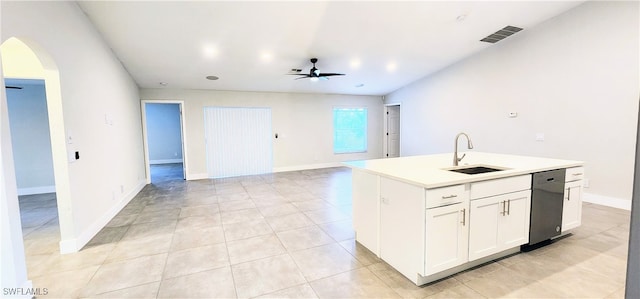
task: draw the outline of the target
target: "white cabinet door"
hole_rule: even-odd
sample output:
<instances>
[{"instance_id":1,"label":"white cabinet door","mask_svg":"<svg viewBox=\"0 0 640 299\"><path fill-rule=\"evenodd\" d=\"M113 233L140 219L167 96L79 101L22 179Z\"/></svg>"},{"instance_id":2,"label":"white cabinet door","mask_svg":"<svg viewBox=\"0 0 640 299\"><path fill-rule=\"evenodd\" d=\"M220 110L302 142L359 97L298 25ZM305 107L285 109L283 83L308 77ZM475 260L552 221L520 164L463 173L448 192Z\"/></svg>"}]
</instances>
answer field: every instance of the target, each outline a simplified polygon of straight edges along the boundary
<instances>
[{"instance_id":1,"label":"white cabinet door","mask_svg":"<svg viewBox=\"0 0 640 299\"><path fill-rule=\"evenodd\" d=\"M356 233L356 240L375 254L379 256L379 229L380 215L379 176L362 171L353 169L352 174L353 226Z\"/></svg>"},{"instance_id":2,"label":"white cabinet door","mask_svg":"<svg viewBox=\"0 0 640 299\"><path fill-rule=\"evenodd\" d=\"M501 198L497 197L489 197L470 201L470 211L469 252L469 260L471 261L498 252L498 222L503 205Z\"/></svg>"},{"instance_id":3,"label":"white cabinet door","mask_svg":"<svg viewBox=\"0 0 640 299\"><path fill-rule=\"evenodd\" d=\"M468 219L469 215L468 204L465 200L465 202L426 210L426 234L425 239L426 243L425 266L425 275L430 275L445 270L449 269L467 262L468 258Z\"/></svg>"},{"instance_id":4,"label":"white cabinet door","mask_svg":"<svg viewBox=\"0 0 640 299\"><path fill-rule=\"evenodd\" d=\"M529 228L530 190L523 191L489 197L471 201L470 204L470 217L469 221L470 225L469 240L469 260L472 261L508 249L524 244L528 242Z\"/></svg>"},{"instance_id":5,"label":"white cabinet door","mask_svg":"<svg viewBox=\"0 0 640 299\"><path fill-rule=\"evenodd\" d=\"M577 181L567 182L565 185L565 190L563 207L562 222L562 232L575 228L581 225L582 196L582 179Z\"/></svg>"},{"instance_id":6,"label":"white cabinet door","mask_svg":"<svg viewBox=\"0 0 640 299\"><path fill-rule=\"evenodd\" d=\"M530 223L530 205L531 191L527 190L503 195L506 200L504 215L499 216L499 227L498 234L499 238L498 242L501 249L508 249L528 243Z\"/></svg>"},{"instance_id":7,"label":"white cabinet door","mask_svg":"<svg viewBox=\"0 0 640 299\"><path fill-rule=\"evenodd\" d=\"M425 199L425 192L423 188L381 177L380 184L381 207L380 212L380 257L408 278L416 281L417 273L424 273L424 257Z\"/></svg>"}]
</instances>

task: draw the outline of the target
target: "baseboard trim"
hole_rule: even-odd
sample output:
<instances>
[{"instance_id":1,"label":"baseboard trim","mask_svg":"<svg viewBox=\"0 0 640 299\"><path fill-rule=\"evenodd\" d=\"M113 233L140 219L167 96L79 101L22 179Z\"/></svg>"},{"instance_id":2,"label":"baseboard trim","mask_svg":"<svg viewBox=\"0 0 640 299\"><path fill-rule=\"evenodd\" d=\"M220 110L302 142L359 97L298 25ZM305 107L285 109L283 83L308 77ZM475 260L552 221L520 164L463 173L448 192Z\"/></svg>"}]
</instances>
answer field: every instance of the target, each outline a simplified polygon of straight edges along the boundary
<instances>
[{"instance_id":1,"label":"baseboard trim","mask_svg":"<svg viewBox=\"0 0 640 299\"><path fill-rule=\"evenodd\" d=\"M295 171L306 170L328 168L345 166L340 162L329 162L331 163L326 163L312 164L291 166L279 167L274 167L272 171L273 173ZM208 173L199 173L197 174L187 174L186 180L194 180L207 179L209 178Z\"/></svg>"},{"instance_id":2,"label":"baseboard trim","mask_svg":"<svg viewBox=\"0 0 640 299\"><path fill-rule=\"evenodd\" d=\"M54 193L56 192L55 185L54 185L49 186L32 187L26 188L18 188L17 191L18 196L27 195L43 194L50 193Z\"/></svg>"},{"instance_id":3,"label":"baseboard trim","mask_svg":"<svg viewBox=\"0 0 640 299\"><path fill-rule=\"evenodd\" d=\"M163 164L170 164L179 163L183 163L183 159L161 159L159 160L151 160L148 162L152 165Z\"/></svg>"},{"instance_id":4,"label":"baseboard trim","mask_svg":"<svg viewBox=\"0 0 640 299\"><path fill-rule=\"evenodd\" d=\"M611 197L600 195L588 193L584 193L582 200L585 202L616 208L631 211L631 200L628 200L620 198Z\"/></svg>"},{"instance_id":5,"label":"baseboard trim","mask_svg":"<svg viewBox=\"0 0 640 299\"><path fill-rule=\"evenodd\" d=\"M340 162L331 162L329 163L310 164L304 165L291 166L279 167L274 167L273 170L274 173L282 172L295 171L306 170L328 168L345 166Z\"/></svg>"},{"instance_id":6,"label":"baseboard trim","mask_svg":"<svg viewBox=\"0 0 640 299\"><path fill-rule=\"evenodd\" d=\"M187 174L186 176L186 180L193 180L208 179L208 173L199 173L197 174Z\"/></svg>"},{"instance_id":7,"label":"baseboard trim","mask_svg":"<svg viewBox=\"0 0 640 299\"><path fill-rule=\"evenodd\" d=\"M78 252L83 247L94 237L99 233L102 228L103 228L143 189L146 184L146 180L142 179L138 183L134 188L123 196L116 205L115 205L86 229L79 234L77 238L60 241L60 250L62 254Z\"/></svg>"}]
</instances>

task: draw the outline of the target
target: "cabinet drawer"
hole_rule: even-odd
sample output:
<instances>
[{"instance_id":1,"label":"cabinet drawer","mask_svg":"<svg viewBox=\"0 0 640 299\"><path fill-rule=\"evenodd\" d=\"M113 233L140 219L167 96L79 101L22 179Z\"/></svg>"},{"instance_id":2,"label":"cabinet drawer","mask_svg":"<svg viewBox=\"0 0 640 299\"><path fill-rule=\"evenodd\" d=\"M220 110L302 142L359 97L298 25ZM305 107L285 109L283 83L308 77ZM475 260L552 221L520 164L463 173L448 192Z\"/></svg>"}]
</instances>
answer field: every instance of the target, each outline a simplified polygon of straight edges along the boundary
<instances>
[{"instance_id":1,"label":"cabinet drawer","mask_svg":"<svg viewBox=\"0 0 640 299\"><path fill-rule=\"evenodd\" d=\"M572 181L581 180L584 178L584 167L572 167L574 168L570 168L566 169L565 181L568 182Z\"/></svg>"},{"instance_id":2,"label":"cabinet drawer","mask_svg":"<svg viewBox=\"0 0 640 299\"><path fill-rule=\"evenodd\" d=\"M467 196L464 185L457 185L453 186L431 189L426 189L426 208L432 208L461 202L465 200Z\"/></svg>"},{"instance_id":3,"label":"cabinet drawer","mask_svg":"<svg viewBox=\"0 0 640 299\"><path fill-rule=\"evenodd\" d=\"M491 180L474 183L471 184L470 196L471 200L492 196L519 191L526 190L531 188L531 174L505 178Z\"/></svg>"}]
</instances>

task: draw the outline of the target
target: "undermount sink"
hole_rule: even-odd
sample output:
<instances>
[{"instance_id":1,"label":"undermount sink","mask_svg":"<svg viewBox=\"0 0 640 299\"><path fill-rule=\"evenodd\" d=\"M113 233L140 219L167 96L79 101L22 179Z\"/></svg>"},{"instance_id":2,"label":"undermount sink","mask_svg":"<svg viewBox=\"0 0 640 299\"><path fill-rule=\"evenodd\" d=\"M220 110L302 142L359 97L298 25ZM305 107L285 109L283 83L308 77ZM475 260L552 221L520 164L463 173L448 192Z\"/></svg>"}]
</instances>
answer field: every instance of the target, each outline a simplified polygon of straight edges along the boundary
<instances>
[{"instance_id":1,"label":"undermount sink","mask_svg":"<svg viewBox=\"0 0 640 299\"><path fill-rule=\"evenodd\" d=\"M492 172L505 170L504 168L500 168L489 166L465 166L467 167L463 167L447 169L445 170L466 174L479 174Z\"/></svg>"}]
</instances>

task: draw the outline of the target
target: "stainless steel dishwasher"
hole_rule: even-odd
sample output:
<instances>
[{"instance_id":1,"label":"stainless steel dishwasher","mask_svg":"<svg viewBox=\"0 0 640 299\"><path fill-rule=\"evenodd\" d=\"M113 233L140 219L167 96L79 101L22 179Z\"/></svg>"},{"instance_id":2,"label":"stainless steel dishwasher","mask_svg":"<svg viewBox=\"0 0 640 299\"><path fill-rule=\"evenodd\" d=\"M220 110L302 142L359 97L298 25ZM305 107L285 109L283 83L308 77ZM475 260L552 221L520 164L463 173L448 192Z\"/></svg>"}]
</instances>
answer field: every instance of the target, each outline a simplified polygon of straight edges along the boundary
<instances>
[{"instance_id":1,"label":"stainless steel dishwasher","mask_svg":"<svg viewBox=\"0 0 640 299\"><path fill-rule=\"evenodd\" d=\"M565 169L558 169L549 171L533 173L530 224L529 245L533 245L548 240L561 234L562 228L562 218L564 197Z\"/></svg>"}]
</instances>

